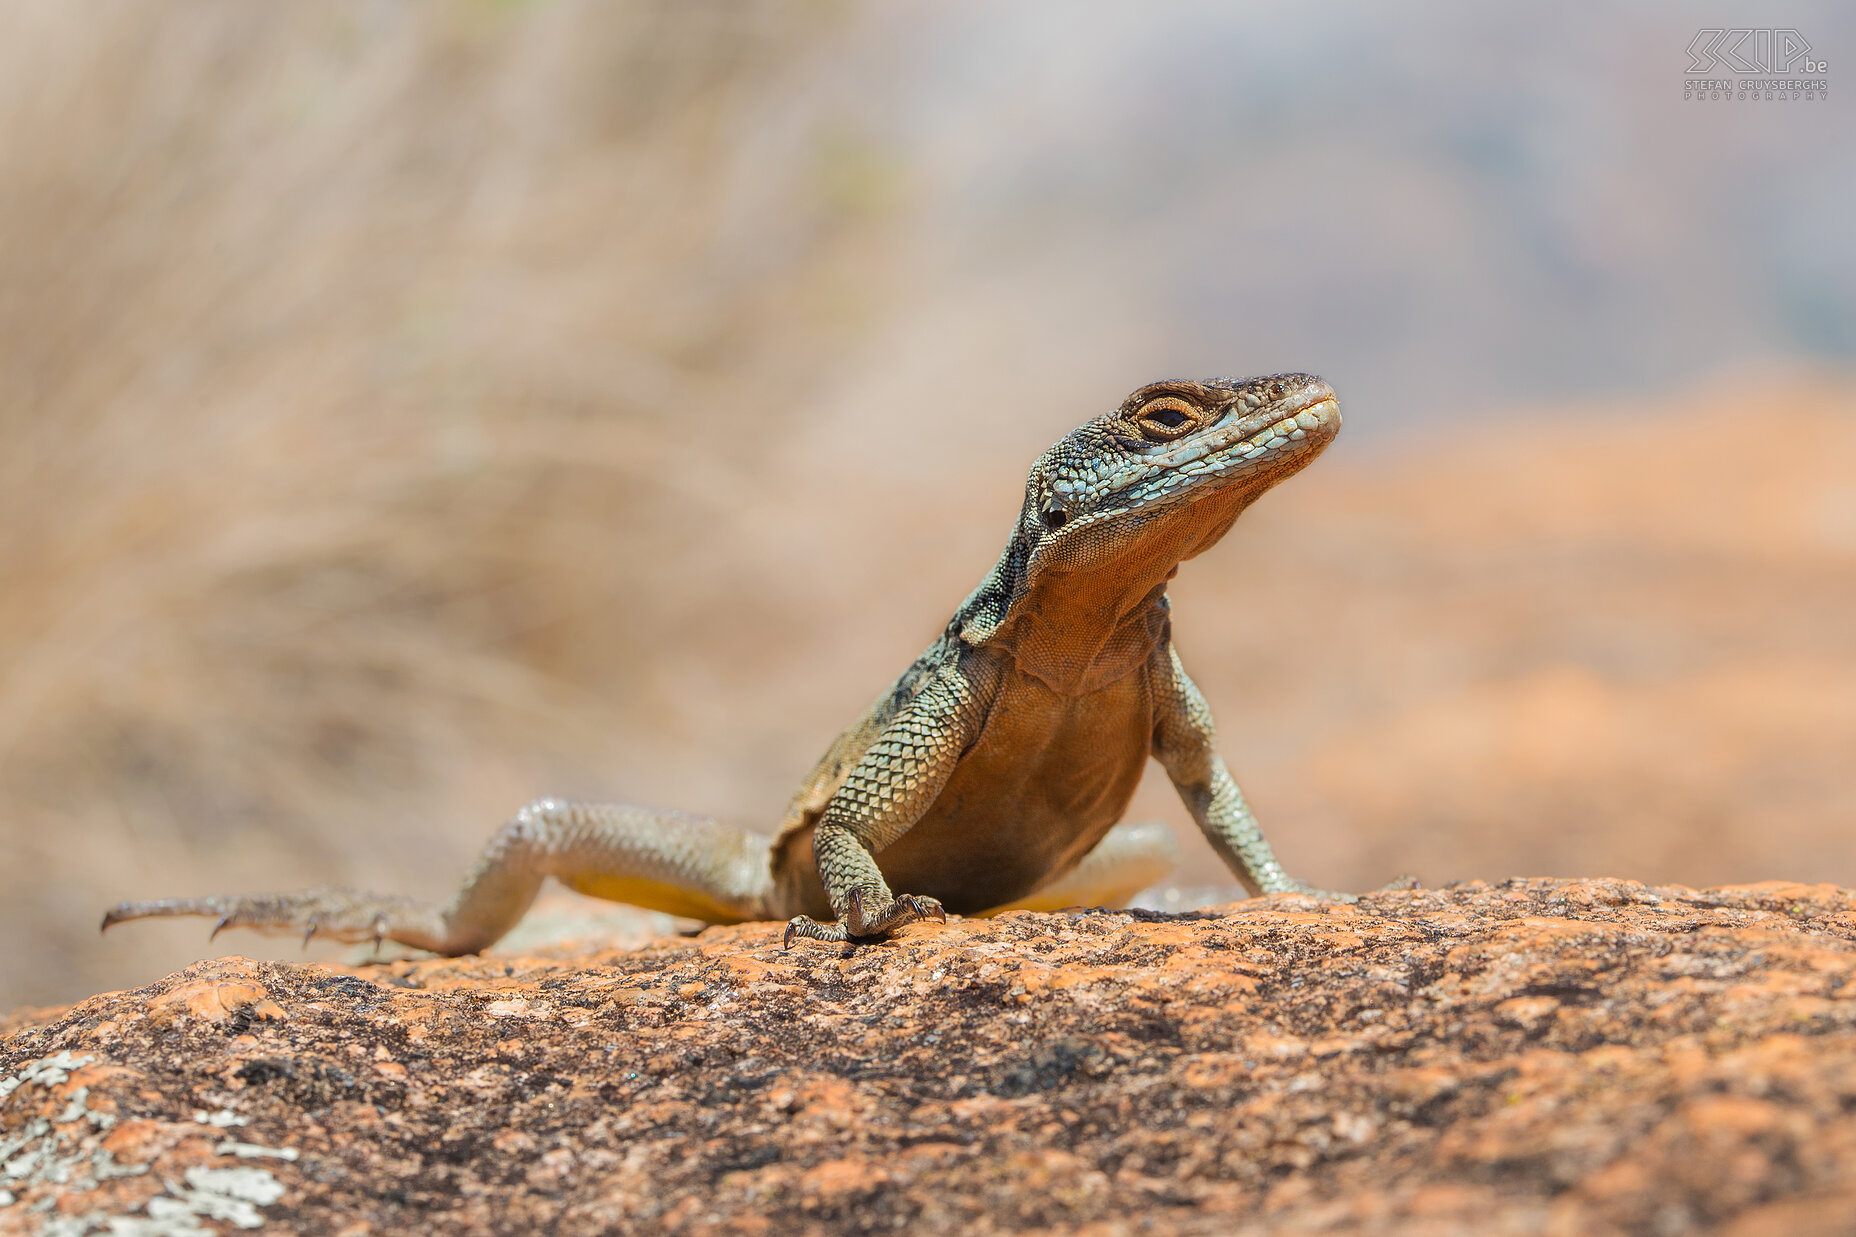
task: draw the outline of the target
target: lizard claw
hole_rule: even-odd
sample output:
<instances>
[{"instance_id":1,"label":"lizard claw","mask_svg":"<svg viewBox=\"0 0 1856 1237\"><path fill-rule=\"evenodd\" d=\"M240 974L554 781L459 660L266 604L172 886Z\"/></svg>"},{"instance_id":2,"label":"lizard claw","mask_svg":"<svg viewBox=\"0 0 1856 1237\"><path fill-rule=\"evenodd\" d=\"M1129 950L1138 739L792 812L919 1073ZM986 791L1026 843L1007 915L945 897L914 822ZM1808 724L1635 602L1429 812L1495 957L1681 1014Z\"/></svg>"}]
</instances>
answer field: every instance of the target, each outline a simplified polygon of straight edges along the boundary
<instances>
[{"instance_id":1,"label":"lizard claw","mask_svg":"<svg viewBox=\"0 0 1856 1237\"><path fill-rule=\"evenodd\" d=\"M1349 903L1358 902L1359 895L1346 892L1323 889L1302 881L1296 880L1286 889L1275 891L1295 893L1326 901Z\"/></svg>"},{"instance_id":2,"label":"lizard claw","mask_svg":"<svg viewBox=\"0 0 1856 1237\"><path fill-rule=\"evenodd\" d=\"M863 888L853 888L849 893L844 913L836 923L824 924L803 915L794 917L786 926L781 949L789 948L795 939L811 939L830 942L863 941L879 939L905 924L925 920L946 921L946 912L939 900L919 895L902 895L891 898L881 909L873 912L866 909L866 896Z\"/></svg>"},{"instance_id":3,"label":"lizard claw","mask_svg":"<svg viewBox=\"0 0 1856 1237\"><path fill-rule=\"evenodd\" d=\"M906 894L891 898L887 903L873 910L867 908L864 889L854 888L850 893L845 913L841 920L852 937L880 937L905 924L927 919L945 922L946 914L940 902L932 897Z\"/></svg>"},{"instance_id":4,"label":"lizard claw","mask_svg":"<svg viewBox=\"0 0 1856 1237\"><path fill-rule=\"evenodd\" d=\"M790 948L796 939L810 939L828 942L844 942L849 938L842 923L821 923L801 914L789 921L784 933L781 947L783 951Z\"/></svg>"},{"instance_id":5,"label":"lizard claw","mask_svg":"<svg viewBox=\"0 0 1856 1237\"><path fill-rule=\"evenodd\" d=\"M897 904L905 906L919 920L932 920L943 923L947 922L947 915L941 903L937 899L916 895L903 895L896 899Z\"/></svg>"}]
</instances>

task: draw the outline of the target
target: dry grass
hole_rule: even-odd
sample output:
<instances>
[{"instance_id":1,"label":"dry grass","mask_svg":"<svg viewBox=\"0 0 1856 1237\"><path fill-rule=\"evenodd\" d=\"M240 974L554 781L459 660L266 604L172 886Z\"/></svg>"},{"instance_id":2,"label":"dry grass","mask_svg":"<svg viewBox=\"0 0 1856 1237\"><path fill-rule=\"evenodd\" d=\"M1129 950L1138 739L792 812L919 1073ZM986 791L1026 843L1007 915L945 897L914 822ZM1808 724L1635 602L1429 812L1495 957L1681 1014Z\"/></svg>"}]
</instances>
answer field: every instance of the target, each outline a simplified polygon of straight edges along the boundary
<instances>
[{"instance_id":1,"label":"dry grass","mask_svg":"<svg viewBox=\"0 0 1856 1237\"><path fill-rule=\"evenodd\" d=\"M96 956L83 928L102 900L132 885L191 885L208 872L259 882L419 868L437 846L448 859L555 767L588 770L615 736L604 694L622 686L634 725L692 737L656 664L671 632L704 639L735 583L685 569L741 490L734 484L831 338L808 321L808 290L856 229L824 234L799 182L747 183L739 131L827 27L817 15L667 3L539 8L119 7L106 22L55 4L8 9L0 99L6 226L0 233L0 577L0 825L14 853L0 877L7 927L32 933L5 965L0 1005L28 992L72 992L75 955ZM729 214L742 195L789 208L747 221Z\"/></svg>"}]
</instances>

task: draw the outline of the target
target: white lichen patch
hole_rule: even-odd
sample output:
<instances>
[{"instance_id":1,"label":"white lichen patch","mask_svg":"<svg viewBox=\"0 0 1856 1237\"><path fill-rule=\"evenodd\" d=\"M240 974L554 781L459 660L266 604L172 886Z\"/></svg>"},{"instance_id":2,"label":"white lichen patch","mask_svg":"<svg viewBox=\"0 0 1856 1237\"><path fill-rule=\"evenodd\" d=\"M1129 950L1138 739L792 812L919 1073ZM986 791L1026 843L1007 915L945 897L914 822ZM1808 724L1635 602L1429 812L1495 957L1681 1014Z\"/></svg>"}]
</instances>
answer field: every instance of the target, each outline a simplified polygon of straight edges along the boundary
<instances>
[{"instance_id":1,"label":"white lichen patch","mask_svg":"<svg viewBox=\"0 0 1856 1237\"><path fill-rule=\"evenodd\" d=\"M135 1228L119 1227L120 1218L113 1219L107 1231L113 1235L126 1232L151 1237L192 1237L196 1234L213 1234L197 1222L200 1217L225 1221L240 1229L260 1228L264 1219L258 1208L276 1202L286 1188L263 1168L244 1167L224 1169L196 1166L185 1171L186 1185L178 1188L169 1182L169 1194L149 1200L146 1208L148 1219Z\"/></svg>"},{"instance_id":2,"label":"white lichen patch","mask_svg":"<svg viewBox=\"0 0 1856 1237\"><path fill-rule=\"evenodd\" d=\"M115 1237L214 1237L220 1230L203 1225L207 1219L239 1229L256 1229L265 1222L260 1209L277 1201L287 1188L265 1168L251 1165L187 1167L180 1182L162 1177L163 1192L122 1209L101 1208L77 1215L57 1213L61 1198L96 1190L100 1184L117 1178L147 1175L157 1166L149 1163L118 1163L111 1151L101 1145L102 1134L117 1122L114 1114L89 1107L90 1088L81 1086L70 1091L56 1117L35 1116L16 1123L8 1120L6 1111L25 1088L54 1088L97 1058L64 1052L31 1063L15 1075L0 1080L0 1209L23 1207L36 1216L37 1232L48 1237L82 1237L103 1233ZM236 1160L267 1159L296 1160L298 1151L227 1139L215 1145L214 1154ZM247 1124L245 1119L229 1109L194 1111L193 1122L216 1130Z\"/></svg>"},{"instance_id":3,"label":"white lichen patch","mask_svg":"<svg viewBox=\"0 0 1856 1237\"><path fill-rule=\"evenodd\" d=\"M72 1071L94 1062L97 1058L90 1056L79 1056L68 1051L62 1051L54 1055L31 1063L16 1075L0 1080L0 1100L4 1100L21 1086L36 1083L48 1087L61 1083L67 1079Z\"/></svg>"},{"instance_id":4,"label":"white lichen patch","mask_svg":"<svg viewBox=\"0 0 1856 1237\"><path fill-rule=\"evenodd\" d=\"M209 1113L203 1110L196 1110L193 1115L193 1120L197 1123L220 1128L247 1124L247 1119L229 1110L223 1110Z\"/></svg>"},{"instance_id":5,"label":"white lichen patch","mask_svg":"<svg viewBox=\"0 0 1856 1237\"><path fill-rule=\"evenodd\" d=\"M297 1160L298 1154L295 1148L274 1148L232 1140L226 1140L218 1144L215 1149L215 1154L233 1156L239 1158L277 1158L289 1161Z\"/></svg>"}]
</instances>

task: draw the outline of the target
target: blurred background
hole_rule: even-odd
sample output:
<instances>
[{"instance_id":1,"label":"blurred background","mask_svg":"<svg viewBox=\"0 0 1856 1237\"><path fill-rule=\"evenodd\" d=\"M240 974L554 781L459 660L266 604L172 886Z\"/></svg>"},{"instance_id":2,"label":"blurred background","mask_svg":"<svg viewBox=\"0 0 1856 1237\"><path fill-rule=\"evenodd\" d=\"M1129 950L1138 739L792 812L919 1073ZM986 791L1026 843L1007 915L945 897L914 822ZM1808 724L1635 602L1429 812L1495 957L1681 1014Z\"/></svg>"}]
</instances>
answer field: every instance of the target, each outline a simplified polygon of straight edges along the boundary
<instances>
[{"instance_id":1,"label":"blurred background","mask_svg":"<svg viewBox=\"0 0 1856 1237\"><path fill-rule=\"evenodd\" d=\"M173 920L96 935L100 911L120 898L350 884L445 897L493 827L538 794L597 796L707 812L767 830L826 743L929 641L1004 545L1028 463L1055 437L1151 378L1310 369L1338 388L1348 430L1317 466L1262 502L1175 586L1180 649L1219 715L1223 748L1293 872L1333 888L1558 873L1702 884L1781 878L1856 884L1856 149L1846 74L1856 8L1806 2L1785 11L1840 86L1827 100L1684 100L1684 72L1699 20L1673 7L1059 2L196 3L0 4L0 933L0 1009L142 983L207 952L297 956L295 947ZM1189 889L1226 883L1157 770L1135 808L1181 829Z\"/></svg>"}]
</instances>

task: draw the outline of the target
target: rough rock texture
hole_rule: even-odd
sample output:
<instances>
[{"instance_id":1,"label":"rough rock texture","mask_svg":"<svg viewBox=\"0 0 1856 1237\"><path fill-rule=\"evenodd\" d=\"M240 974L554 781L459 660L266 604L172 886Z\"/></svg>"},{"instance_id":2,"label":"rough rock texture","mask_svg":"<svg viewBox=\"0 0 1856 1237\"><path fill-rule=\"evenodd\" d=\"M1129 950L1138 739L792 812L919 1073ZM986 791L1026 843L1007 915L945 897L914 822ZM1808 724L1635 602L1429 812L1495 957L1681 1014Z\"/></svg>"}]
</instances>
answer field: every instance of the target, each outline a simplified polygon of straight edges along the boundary
<instances>
[{"instance_id":1,"label":"rough rock texture","mask_svg":"<svg viewBox=\"0 0 1856 1237\"><path fill-rule=\"evenodd\" d=\"M1828 886L1769 884L1710 890L1547 879L1381 894L1344 907L1284 895L1182 917L1123 912L1022 914L917 927L883 946L780 946L774 926L722 928L629 951L554 958L397 961L351 969L217 959L142 989L12 1018L0 1047L0 1233L187 1233L263 1225L273 1232L984 1232L1843 1233L1856 1226L1856 894Z\"/></svg>"}]
</instances>

